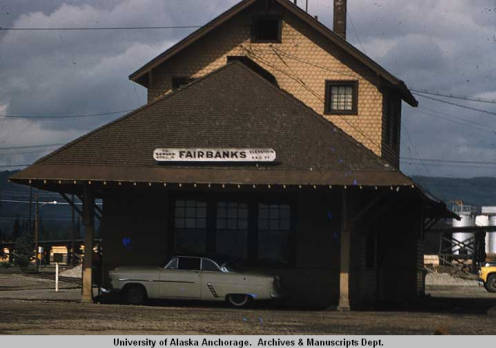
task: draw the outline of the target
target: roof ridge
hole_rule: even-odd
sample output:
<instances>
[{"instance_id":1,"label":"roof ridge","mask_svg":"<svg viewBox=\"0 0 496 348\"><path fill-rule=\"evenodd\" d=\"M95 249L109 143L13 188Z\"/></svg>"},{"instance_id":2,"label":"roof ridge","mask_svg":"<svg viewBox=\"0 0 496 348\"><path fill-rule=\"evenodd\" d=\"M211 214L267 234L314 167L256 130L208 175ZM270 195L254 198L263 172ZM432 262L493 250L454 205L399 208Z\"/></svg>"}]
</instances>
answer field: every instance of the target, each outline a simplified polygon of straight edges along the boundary
<instances>
[{"instance_id":1,"label":"roof ridge","mask_svg":"<svg viewBox=\"0 0 496 348\"><path fill-rule=\"evenodd\" d=\"M333 42L347 54L358 60L362 64L366 66L377 74L391 84L397 87L400 91L403 99L412 106L417 106L418 102L411 93L405 83L392 74L383 67L347 41L335 33L329 28L304 11L296 5L288 0L272 0L289 11L317 31ZM219 25L221 25L248 7L254 4L257 0L242 0L207 23L158 55L128 76L134 82L146 72L161 64L213 30Z\"/></svg>"}]
</instances>

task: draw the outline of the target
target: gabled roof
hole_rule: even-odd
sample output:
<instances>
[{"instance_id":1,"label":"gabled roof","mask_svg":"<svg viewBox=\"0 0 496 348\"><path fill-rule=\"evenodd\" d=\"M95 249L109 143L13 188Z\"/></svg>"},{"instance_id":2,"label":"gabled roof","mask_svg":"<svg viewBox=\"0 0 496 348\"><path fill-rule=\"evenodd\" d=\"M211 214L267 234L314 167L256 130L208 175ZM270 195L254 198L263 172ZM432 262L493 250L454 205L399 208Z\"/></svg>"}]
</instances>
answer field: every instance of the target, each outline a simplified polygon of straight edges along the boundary
<instances>
[{"instance_id":1,"label":"gabled roof","mask_svg":"<svg viewBox=\"0 0 496 348\"><path fill-rule=\"evenodd\" d=\"M12 181L41 180L82 180L101 181L236 184L313 185L361 185L366 186L413 185L412 180L390 166L368 149L288 93L280 89L240 62L232 62L219 69L119 119L81 137L39 160L34 164L11 177ZM152 156L153 150L160 147L180 148L273 148L277 154L277 162L268 164L199 164L157 163Z\"/></svg>"},{"instance_id":2,"label":"gabled roof","mask_svg":"<svg viewBox=\"0 0 496 348\"><path fill-rule=\"evenodd\" d=\"M404 82L394 76L366 55L307 13L294 4L287 0L272 0L283 7L307 24L345 52L369 68L399 91L403 99L412 106L417 106L418 102L409 90ZM168 49L147 63L128 77L135 82L140 83L140 79L152 69L162 64L186 48L253 4L258 0L242 0L237 4Z\"/></svg>"}]
</instances>

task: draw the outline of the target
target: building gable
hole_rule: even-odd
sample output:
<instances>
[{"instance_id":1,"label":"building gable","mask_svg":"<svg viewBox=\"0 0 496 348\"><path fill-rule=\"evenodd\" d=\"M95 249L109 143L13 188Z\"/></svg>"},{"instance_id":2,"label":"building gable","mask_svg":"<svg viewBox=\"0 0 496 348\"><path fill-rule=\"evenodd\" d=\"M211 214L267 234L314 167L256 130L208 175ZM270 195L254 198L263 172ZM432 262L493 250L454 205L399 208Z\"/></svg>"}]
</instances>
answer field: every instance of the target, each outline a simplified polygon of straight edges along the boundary
<instances>
[{"instance_id":1,"label":"building gable","mask_svg":"<svg viewBox=\"0 0 496 348\"><path fill-rule=\"evenodd\" d=\"M293 4L286 0L262 1L252 1L244 0L153 60L130 77L148 87L148 102L175 89L178 80L189 82L221 67L232 57L246 57L272 75L278 85L342 129L348 134L396 167L399 166L400 147L385 141L391 125L395 125L399 133L400 115L396 115L396 122L386 122L390 116L383 104L384 97L408 100L404 84L372 61L345 41ZM327 106L330 102L327 85L336 81L355 84L353 112L327 112ZM258 17L268 15L281 18L280 39L273 42L253 42L252 24Z\"/></svg>"}]
</instances>

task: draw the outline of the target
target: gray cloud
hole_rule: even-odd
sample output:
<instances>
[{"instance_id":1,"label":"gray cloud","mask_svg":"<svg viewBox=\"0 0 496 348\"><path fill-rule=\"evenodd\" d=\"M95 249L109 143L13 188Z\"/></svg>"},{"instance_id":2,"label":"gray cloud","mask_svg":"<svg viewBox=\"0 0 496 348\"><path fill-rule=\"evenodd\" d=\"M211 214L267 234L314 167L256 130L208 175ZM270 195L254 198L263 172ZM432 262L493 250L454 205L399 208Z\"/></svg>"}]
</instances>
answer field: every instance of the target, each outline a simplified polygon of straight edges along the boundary
<instances>
[{"instance_id":1,"label":"gray cloud","mask_svg":"<svg viewBox=\"0 0 496 348\"><path fill-rule=\"evenodd\" d=\"M127 76L155 56L188 34L191 30L132 31L0 32L0 114L82 114L132 109L146 102L144 88L129 81ZM496 51L496 0L415 0L354 0L349 2L348 40L412 87L448 93L496 99L494 59ZM237 2L233 0L170 0L166 1L146 0L135 1L61 0L34 1L30 0L7 0L0 3L0 26L33 27L193 25L204 24ZM420 106L417 110L404 105L402 148L402 156L448 159L467 159L496 162L494 152L496 117L441 104L419 97ZM65 142L119 116L118 115L63 121L5 119L0 116L0 146ZM413 165L404 162L402 168L408 174L421 174L459 176L496 175L496 166L456 167L451 166ZM332 0L310 0L310 13L330 27L332 17ZM0 151L0 164L30 162L43 153L24 153L14 156ZM495 111L496 105L459 102L464 104Z\"/></svg>"}]
</instances>

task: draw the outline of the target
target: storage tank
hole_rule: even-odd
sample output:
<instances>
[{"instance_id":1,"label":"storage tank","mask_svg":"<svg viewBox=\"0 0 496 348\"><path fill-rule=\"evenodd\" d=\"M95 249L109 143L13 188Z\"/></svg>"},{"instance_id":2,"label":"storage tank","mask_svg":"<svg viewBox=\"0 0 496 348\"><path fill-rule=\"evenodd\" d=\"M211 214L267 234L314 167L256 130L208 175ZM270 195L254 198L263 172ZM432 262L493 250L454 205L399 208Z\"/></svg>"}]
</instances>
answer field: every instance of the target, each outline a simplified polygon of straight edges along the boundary
<instances>
[{"instance_id":1,"label":"storage tank","mask_svg":"<svg viewBox=\"0 0 496 348\"><path fill-rule=\"evenodd\" d=\"M489 256L495 257L496 255L496 232L487 232L486 235L486 254ZM488 226L496 226L496 206L491 206L489 207L482 207L481 211L488 216Z\"/></svg>"},{"instance_id":2,"label":"storage tank","mask_svg":"<svg viewBox=\"0 0 496 348\"><path fill-rule=\"evenodd\" d=\"M496 232L488 232L486 235L486 253L487 255L496 256ZM496 226L496 215L490 215L489 218L489 226Z\"/></svg>"},{"instance_id":3,"label":"storage tank","mask_svg":"<svg viewBox=\"0 0 496 348\"><path fill-rule=\"evenodd\" d=\"M482 227L489 226L489 216L487 215L477 215L475 220L475 224L478 226ZM489 233L486 233L485 238L485 251L487 255L489 252L489 245L490 241L489 240L490 236Z\"/></svg>"},{"instance_id":4,"label":"storage tank","mask_svg":"<svg viewBox=\"0 0 496 348\"><path fill-rule=\"evenodd\" d=\"M461 218L460 220L452 219L452 227L467 227L475 225L475 216L470 212L462 211L457 213ZM456 232L458 233L453 233L452 238L460 242L464 242L472 238L473 238L473 233L467 232ZM453 245L452 250L453 254L458 255L468 254L467 250L456 245Z\"/></svg>"}]
</instances>

